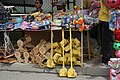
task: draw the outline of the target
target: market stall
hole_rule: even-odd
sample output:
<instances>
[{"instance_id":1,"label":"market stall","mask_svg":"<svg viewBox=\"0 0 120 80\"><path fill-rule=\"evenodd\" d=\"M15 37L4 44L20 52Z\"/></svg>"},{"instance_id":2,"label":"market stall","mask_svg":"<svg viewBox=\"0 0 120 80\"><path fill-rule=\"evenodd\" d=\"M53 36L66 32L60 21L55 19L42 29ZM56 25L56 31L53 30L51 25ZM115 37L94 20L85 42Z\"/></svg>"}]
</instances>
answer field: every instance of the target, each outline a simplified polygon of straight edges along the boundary
<instances>
[{"instance_id":1,"label":"market stall","mask_svg":"<svg viewBox=\"0 0 120 80\"><path fill-rule=\"evenodd\" d=\"M72 77L76 77L77 75L75 70L73 67L73 66L78 65L82 67L83 67L83 31L86 30L88 31L91 27L93 25L98 23L98 19L91 16L87 14L85 14L85 10L83 10L83 0L81 0L81 7L77 6L74 6L74 11L65 12L62 10L55 12L53 12L53 7L52 10L52 14L47 13L43 13L37 12L32 14L28 14L24 16L18 17L9 17L8 14L6 19L1 21L0 28L0 30L4 32L4 45L2 50L1 48L2 60L4 57L4 61L8 58L10 57L12 60L14 55L14 60L8 61L7 59L8 62L12 62L29 63L36 64L39 66L37 67L44 68L46 67L51 68L55 68L57 64L58 65L63 65L62 69L60 69L59 75L62 76ZM18 47L14 48L12 43L7 32L11 32L12 31L22 31L23 33L23 37L16 41ZM77 38L72 35L75 32L79 32L80 34L79 38ZM68 65L72 67L71 68L67 70L64 65ZM89 60L90 58L90 52L89 54Z\"/></svg>"}]
</instances>

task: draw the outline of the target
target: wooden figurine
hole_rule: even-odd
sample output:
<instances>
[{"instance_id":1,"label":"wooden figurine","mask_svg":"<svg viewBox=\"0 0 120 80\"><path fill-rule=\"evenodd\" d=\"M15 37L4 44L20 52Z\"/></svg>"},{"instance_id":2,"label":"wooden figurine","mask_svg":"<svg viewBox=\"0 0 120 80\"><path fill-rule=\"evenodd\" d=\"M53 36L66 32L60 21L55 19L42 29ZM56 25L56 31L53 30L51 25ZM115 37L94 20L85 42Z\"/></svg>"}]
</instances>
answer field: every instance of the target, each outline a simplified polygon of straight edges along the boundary
<instances>
[{"instance_id":1,"label":"wooden figurine","mask_svg":"<svg viewBox=\"0 0 120 80\"><path fill-rule=\"evenodd\" d=\"M17 43L18 49L17 50L21 53L22 51L22 53L26 51L27 51L27 50L23 48L23 44L22 40L18 40Z\"/></svg>"},{"instance_id":2,"label":"wooden figurine","mask_svg":"<svg viewBox=\"0 0 120 80\"><path fill-rule=\"evenodd\" d=\"M62 58L64 57L59 57L58 60L58 64L62 64L63 63L63 59L65 63L67 62L67 58L66 57Z\"/></svg>"},{"instance_id":3,"label":"wooden figurine","mask_svg":"<svg viewBox=\"0 0 120 80\"><path fill-rule=\"evenodd\" d=\"M46 41L46 44L42 44L42 45L38 47L38 49L40 53L40 54L44 55L51 47L50 48L51 44L49 42L47 43Z\"/></svg>"},{"instance_id":4,"label":"wooden figurine","mask_svg":"<svg viewBox=\"0 0 120 80\"><path fill-rule=\"evenodd\" d=\"M26 36L25 39L25 41L23 41L23 45L25 45L31 42L32 40L30 36Z\"/></svg>"},{"instance_id":5,"label":"wooden figurine","mask_svg":"<svg viewBox=\"0 0 120 80\"><path fill-rule=\"evenodd\" d=\"M78 60L74 57L72 57L72 63L74 63L74 65L77 61ZM71 57L68 57L67 62L67 63L71 63Z\"/></svg>"},{"instance_id":6,"label":"wooden figurine","mask_svg":"<svg viewBox=\"0 0 120 80\"><path fill-rule=\"evenodd\" d=\"M46 49L44 45L43 44L40 48L39 46L39 51L43 56L46 52Z\"/></svg>"},{"instance_id":7,"label":"wooden figurine","mask_svg":"<svg viewBox=\"0 0 120 80\"><path fill-rule=\"evenodd\" d=\"M47 52L45 55L48 60L50 57L50 52Z\"/></svg>"},{"instance_id":8,"label":"wooden figurine","mask_svg":"<svg viewBox=\"0 0 120 80\"><path fill-rule=\"evenodd\" d=\"M48 44L47 42L45 46L47 51L51 48L51 43L49 41Z\"/></svg>"},{"instance_id":9,"label":"wooden figurine","mask_svg":"<svg viewBox=\"0 0 120 80\"><path fill-rule=\"evenodd\" d=\"M70 50L69 46L70 48L70 44L69 44L65 47L65 51L68 52Z\"/></svg>"},{"instance_id":10,"label":"wooden figurine","mask_svg":"<svg viewBox=\"0 0 120 80\"><path fill-rule=\"evenodd\" d=\"M24 58L24 63L29 63L29 53L28 52L24 52L23 54Z\"/></svg>"},{"instance_id":11,"label":"wooden figurine","mask_svg":"<svg viewBox=\"0 0 120 80\"><path fill-rule=\"evenodd\" d=\"M61 54L57 53L55 53L55 55L53 57L54 62L57 63L59 58L59 57L63 56Z\"/></svg>"},{"instance_id":12,"label":"wooden figurine","mask_svg":"<svg viewBox=\"0 0 120 80\"><path fill-rule=\"evenodd\" d=\"M42 68L46 67L47 66L42 63L42 58L38 55L37 54L36 61L37 62L39 67Z\"/></svg>"},{"instance_id":13,"label":"wooden figurine","mask_svg":"<svg viewBox=\"0 0 120 80\"><path fill-rule=\"evenodd\" d=\"M39 53L38 47L34 47L32 50L32 51L35 57L36 55L37 57L38 51Z\"/></svg>"},{"instance_id":14,"label":"wooden figurine","mask_svg":"<svg viewBox=\"0 0 120 80\"><path fill-rule=\"evenodd\" d=\"M44 39L41 39L40 43L35 47L39 47L47 43Z\"/></svg>"},{"instance_id":15,"label":"wooden figurine","mask_svg":"<svg viewBox=\"0 0 120 80\"><path fill-rule=\"evenodd\" d=\"M63 54L62 53L62 49L61 48L57 48L53 50L57 53Z\"/></svg>"},{"instance_id":16,"label":"wooden figurine","mask_svg":"<svg viewBox=\"0 0 120 80\"><path fill-rule=\"evenodd\" d=\"M69 41L66 39L65 38L63 42L63 39L60 43L60 45L62 45L64 41L64 46L66 46L67 45Z\"/></svg>"},{"instance_id":17,"label":"wooden figurine","mask_svg":"<svg viewBox=\"0 0 120 80\"><path fill-rule=\"evenodd\" d=\"M36 63L34 54L31 52L30 53L30 57L31 61L30 62L34 64Z\"/></svg>"},{"instance_id":18,"label":"wooden figurine","mask_svg":"<svg viewBox=\"0 0 120 80\"><path fill-rule=\"evenodd\" d=\"M77 47L80 46L80 42L76 37L74 40L73 38L73 44L74 42Z\"/></svg>"},{"instance_id":19,"label":"wooden figurine","mask_svg":"<svg viewBox=\"0 0 120 80\"><path fill-rule=\"evenodd\" d=\"M80 49L75 50L77 49L73 49L72 52L73 52L73 56L77 56L75 57L79 56L80 57L81 56Z\"/></svg>"},{"instance_id":20,"label":"wooden figurine","mask_svg":"<svg viewBox=\"0 0 120 80\"><path fill-rule=\"evenodd\" d=\"M20 52L17 51L14 53L16 58L17 58L17 62L23 62L23 60L22 60Z\"/></svg>"},{"instance_id":21,"label":"wooden figurine","mask_svg":"<svg viewBox=\"0 0 120 80\"><path fill-rule=\"evenodd\" d=\"M54 42L56 43L53 43L53 48L58 48L59 46L58 42Z\"/></svg>"}]
</instances>

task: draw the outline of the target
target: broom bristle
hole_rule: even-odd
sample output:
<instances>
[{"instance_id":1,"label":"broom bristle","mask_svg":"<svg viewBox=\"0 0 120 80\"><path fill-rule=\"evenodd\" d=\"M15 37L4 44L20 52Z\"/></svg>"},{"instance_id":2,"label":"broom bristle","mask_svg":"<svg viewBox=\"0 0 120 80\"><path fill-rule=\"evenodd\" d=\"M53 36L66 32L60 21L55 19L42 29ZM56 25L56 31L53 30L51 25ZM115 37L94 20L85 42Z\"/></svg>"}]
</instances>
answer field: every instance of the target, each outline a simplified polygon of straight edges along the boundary
<instances>
[{"instance_id":1,"label":"broom bristle","mask_svg":"<svg viewBox=\"0 0 120 80\"><path fill-rule=\"evenodd\" d=\"M68 77L72 78L77 76L77 75L74 69L72 68L71 67L68 71Z\"/></svg>"},{"instance_id":2,"label":"broom bristle","mask_svg":"<svg viewBox=\"0 0 120 80\"><path fill-rule=\"evenodd\" d=\"M66 68L62 68L61 70L60 68L59 76L64 76L62 77L67 76L67 69Z\"/></svg>"},{"instance_id":3,"label":"broom bristle","mask_svg":"<svg viewBox=\"0 0 120 80\"><path fill-rule=\"evenodd\" d=\"M55 65L52 59L48 59L47 62L47 67L51 68L55 68Z\"/></svg>"}]
</instances>

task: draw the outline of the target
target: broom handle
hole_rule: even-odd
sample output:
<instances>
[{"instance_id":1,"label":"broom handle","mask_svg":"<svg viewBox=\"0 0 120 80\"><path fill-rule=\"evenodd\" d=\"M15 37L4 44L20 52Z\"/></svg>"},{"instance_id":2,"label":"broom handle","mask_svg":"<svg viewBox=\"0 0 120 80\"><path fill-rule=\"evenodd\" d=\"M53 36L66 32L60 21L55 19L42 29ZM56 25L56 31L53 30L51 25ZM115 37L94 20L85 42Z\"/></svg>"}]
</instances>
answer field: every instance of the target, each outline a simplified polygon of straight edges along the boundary
<instances>
[{"instance_id":1,"label":"broom handle","mask_svg":"<svg viewBox=\"0 0 120 80\"><path fill-rule=\"evenodd\" d=\"M53 31L51 29L51 54L50 58L52 59L53 53Z\"/></svg>"},{"instance_id":2,"label":"broom handle","mask_svg":"<svg viewBox=\"0 0 120 80\"><path fill-rule=\"evenodd\" d=\"M81 56L81 61L82 65L80 66L83 66L83 32L81 32L81 54L82 58ZM84 18L83 9L83 0L81 0L82 13L82 17ZM83 26L83 25L82 24L82 26Z\"/></svg>"},{"instance_id":3,"label":"broom handle","mask_svg":"<svg viewBox=\"0 0 120 80\"><path fill-rule=\"evenodd\" d=\"M71 31L71 27L69 28L70 32L70 50L71 62L71 69L73 67L72 60L72 36Z\"/></svg>"},{"instance_id":4,"label":"broom handle","mask_svg":"<svg viewBox=\"0 0 120 80\"><path fill-rule=\"evenodd\" d=\"M51 28L51 54L50 58L52 59L53 53L53 32ZM52 22L53 20L53 0L52 1ZM51 25L51 27L52 27L52 26Z\"/></svg>"},{"instance_id":5,"label":"broom handle","mask_svg":"<svg viewBox=\"0 0 120 80\"><path fill-rule=\"evenodd\" d=\"M83 0L81 0L81 6L82 14L82 18L84 18L84 16L83 9L84 11L83 6Z\"/></svg>"},{"instance_id":6,"label":"broom handle","mask_svg":"<svg viewBox=\"0 0 120 80\"><path fill-rule=\"evenodd\" d=\"M62 35L63 45L62 43L63 53L62 51L63 55L63 67L65 67L65 63L64 54L64 29L62 27Z\"/></svg>"}]
</instances>

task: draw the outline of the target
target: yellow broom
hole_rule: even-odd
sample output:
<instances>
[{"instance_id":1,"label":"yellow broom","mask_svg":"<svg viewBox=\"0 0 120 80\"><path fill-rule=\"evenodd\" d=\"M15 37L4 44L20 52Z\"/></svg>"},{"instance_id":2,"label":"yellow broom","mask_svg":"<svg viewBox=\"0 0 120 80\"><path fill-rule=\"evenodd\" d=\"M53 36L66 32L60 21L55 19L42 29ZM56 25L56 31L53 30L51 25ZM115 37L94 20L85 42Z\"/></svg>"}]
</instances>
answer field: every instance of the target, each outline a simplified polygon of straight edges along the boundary
<instances>
[{"instance_id":1,"label":"yellow broom","mask_svg":"<svg viewBox=\"0 0 120 80\"><path fill-rule=\"evenodd\" d=\"M52 25L51 27L51 50L50 59L47 60L47 67L52 68L56 67L55 66L55 64L53 60L53 39L54 35L53 37ZM53 5L52 5L52 20L53 22ZM52 4L54 3L53 2L53 0L52 0Z\"/></svg>"},{"instance_id":2,"label":"yellow broom","mask_svg":"<svg viewBox=\"0 0 120 80\"><path fill-rule=\"evenodd\" d=\"M62 49L63 53L62 51L63 55L63 65L59 72L59 76L63 76L61 77L67 76L67 69L65 67L65 61L64 48L64 29L62 27L62 41L63 39L62 47L63 51Z\"/></svg>"},{"instance_id":3,"label":"yellow broom","mask_svg":"<svg viewBox=\"0 0 120 80\"><path fill-rule=\"evenodd\" d=\"M70 51L71 63L71 67L68 71L68 77L72 78L77 76L77 74L74 68L73 69L72 57L72 37L71 32L71 28L69 28L70 36Z\"/></svg>"},{"instance_id":4,"label":"yellow broom","mask_svg":"<svg viewBox=\"0 0 120 80\"><path fill-rule=\"evenodd\" d=\"M56 67L55 66L55 64L53 60L53 31L51 29L51 52L50 57L47 61L47 67L52 68Z\"/></svg>"}]
</instances>

